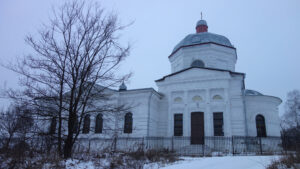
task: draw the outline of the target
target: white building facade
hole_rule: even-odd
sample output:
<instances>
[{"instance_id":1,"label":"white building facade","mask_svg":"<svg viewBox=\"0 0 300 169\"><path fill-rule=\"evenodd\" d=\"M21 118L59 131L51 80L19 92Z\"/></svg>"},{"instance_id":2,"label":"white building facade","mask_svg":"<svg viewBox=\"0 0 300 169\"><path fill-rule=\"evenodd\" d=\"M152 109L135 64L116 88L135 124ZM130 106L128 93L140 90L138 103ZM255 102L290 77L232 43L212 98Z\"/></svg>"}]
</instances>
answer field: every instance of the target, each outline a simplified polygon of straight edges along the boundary
<instances>
[{"instance_id":1,"label":"white building facade","mask_svg":"<svg viewBox=\"0 0 300 169\"><path fill-rule=\"evenodd\" d=\"M282 101L277 97L264 95L255 91L245 89L245 74L234 71L237 60L237 54L235 48L226 37L219 35L207 32L208 27L205 20L199 20L196 26L196 33L187 35L184 39L177 44L169 57L171 68L171 74L165 76L155 81L158 87L157 91L151 88L127 90L125 85L120 86L120 90L111 90L116 101L116 104L127 104L136 105L128 112L131 117L124 117L121 126L124 126L124 131L120 136L133 137L190 137L195 139L191 142L202 144L202 137L211 136L258 136L262 137L273 136L280 136L280 124L278 107ZM91 130L88 135L95 137L101 136L106 133L101 132L95 133ZM95 125L96 121L96 117L91 117L91 125ZM102 124L105 130L105 117L103 117ZM129 128L129 131L125 131L125 128Z\"/></svg>"}]
</instances>

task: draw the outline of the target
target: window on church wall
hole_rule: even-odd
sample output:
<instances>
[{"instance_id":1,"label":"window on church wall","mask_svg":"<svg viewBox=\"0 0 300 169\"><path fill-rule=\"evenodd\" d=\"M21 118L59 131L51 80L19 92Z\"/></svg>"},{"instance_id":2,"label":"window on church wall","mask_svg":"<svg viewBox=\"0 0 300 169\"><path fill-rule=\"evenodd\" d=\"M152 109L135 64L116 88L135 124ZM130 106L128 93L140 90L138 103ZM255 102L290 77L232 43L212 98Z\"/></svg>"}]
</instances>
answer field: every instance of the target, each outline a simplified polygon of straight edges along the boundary
<instances>
[{"instance_id":1,"label":"window on church wall","mask_svg":"<svg viewBox=\"0 0 300 169\"><path fill-rule=\"evenodd\" d=\"M223 121L223 112L214 112L213 114L213 118L214 132L214 136L224 136Z\"/></svg>"},{"instance_id":2,"label":"window on church wall","mask_svg":"<svg viewBox=\"0 0 300 169\"><path fill-rule=\"evenodd\" d=\"M76 133L80 130L79 128L79 124L77 114L75 117L73 129L75 134Z\"/></svg>"},{"instance_id":3,"label":"window on church wall","mask_svg":"<svg viewBox=\"0 0 300 169\"><path fill-rule=\"evenodd\" d=\"M203 101L202 97L197 95L198 96L195 96L191 99L195 102L199 102Z\"/></svg>"},{"instance_id":4,"label":"window on church wall","mask_svg":"<svg viewBox=\"0 0 300 169\"><path fill-rule=\"evenodd\" d=\"M90 129L90 115L86 115L84 118L83 124L83 128L82 133L86 134L89 133Z\"/></svg>"},{"instance_id":5,"label":"window on church wall","mask_svg":"<svg viewBox=\"0 0 300 169\"><path fill-rule=\"evenodd\" d=\"M194 60L191 65L191 67L205 67L205 65L203 61L199 60Z\"/></svg>"},{"instance_id":6,"label":"window on church wall","mask_svg":"<svg viewBox=\"0 0 300 169\"><path fill-rule=\"evenodd\" d=\"M213 98L214 101L219 101L223 100L222 96L218 95L214 95Z\"/></svg>"},{"instance_id":7,"label":"window on church wall","mask_svg":"<svg viewBox=\"0 0 300 169\"><path fill-rule=\"evenodd\" d=\"M256 125L257 133L257 137L265 137L267 136L266 131L265 120L264 116L260 115L257 115L256 118Z\"/></svg>"},{"instance_id":8,"label":"window on church wall","mask_svg":"<svg viewBox=\"0 0 300 169\"><path fill-rule=\"evenodd\" d=\"M95 125L95 133L102 133L103 125L103 117L101 113L96 116Z\"/></svg>"},{"instance_id":9,"label":"window on church wall","mask_svg":"<svg viewBox=\"0 0 300 169\"><path fill-rule=\"evenodd\" d=\"M124 133L132 133L132 128L133 122L132 113L126 113L124 121Z\"/></svg>"},{"instance_id":10,"label":"window on church wall","mask_svg":"<svg viewBox=\"0 0 300 169\"><path fill-rule=\"evenodd\" d=\"M182 136L183 134L183 114L174 114L174 136Z\"/></svg>"},{"instance_id":11,"label":"window on church wall","mask_svg":"<svg viewBox=\"0 0 300 169\"><path fill-rule=\"evenodd\" d=\"M51 120L50 126L49 129L49 134L55 134L56 130L56 128L57 122L56 117L53 117Z\"/></svg>"},{"instance_id":12,"label":"window on church wall","mask_svg":"<svg viewBox=\"0 0 300 169\"><path fill-rule=\"evenodd\" d=\"M177 97L174 99L174 103L182 103L183 101L181 97Z\"/></svg>"}]
</instances>

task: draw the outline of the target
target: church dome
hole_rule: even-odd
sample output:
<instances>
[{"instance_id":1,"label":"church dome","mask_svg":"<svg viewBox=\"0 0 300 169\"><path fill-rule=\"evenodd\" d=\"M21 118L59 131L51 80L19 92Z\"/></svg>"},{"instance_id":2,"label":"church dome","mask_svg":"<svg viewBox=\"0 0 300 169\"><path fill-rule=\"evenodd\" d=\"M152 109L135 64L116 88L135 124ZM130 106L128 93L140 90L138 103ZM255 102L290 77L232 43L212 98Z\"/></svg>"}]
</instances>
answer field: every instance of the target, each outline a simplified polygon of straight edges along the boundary
<instances>
[{"instance_id":1,"label":"church dome","mask_svg":"<svg viewBox=\"0 0 300 169\"><path fill-rule=\"evenodd\" d=\"M199 33L191 34L188 35L174 47L173 52L174 52L178 49L185 46L195 45L197 44L214 43L230 47L234 47L229 40L229 39L224 36L211 33L207 32L203 32Z\"/></svg>"},{"instance_id":2,"label":"church dome","mask_svg":"<svg viewBox=\"0 0 300 169\"><path fill-rule=\"evenodd\" d=\"M119 91L126 91L127 89L127 87L123 81L122 83L119 87Z\"/></svg>"},{"instance_id":3,"label":"church dome","mask_svg":"<svg viewBox=\"0 0 300 169\"><path fill-rule=\"evenodd\" d=\"M203 25L207 26L207 22L204 20L199 20L196 25L196 27L201 26L199 25Z\"/></svg>"},{"instance_id":4,"label":"church dome","mask_svg":"<svg viewBox=\"0 0 300 169\"><path fill-rule=\"evenodd\" d=\"M224 36L208 32L207 33L208 28L207 23L206 21L201 19L201 20L198 21L196 25L196 33L194 34L189 34L174 47L173 52L174 52L180 48L183 47L187 46L194 45L209 43L213 43L229 47L234 47L229 40L229 39Z\"/></svg>"}]
</instances>

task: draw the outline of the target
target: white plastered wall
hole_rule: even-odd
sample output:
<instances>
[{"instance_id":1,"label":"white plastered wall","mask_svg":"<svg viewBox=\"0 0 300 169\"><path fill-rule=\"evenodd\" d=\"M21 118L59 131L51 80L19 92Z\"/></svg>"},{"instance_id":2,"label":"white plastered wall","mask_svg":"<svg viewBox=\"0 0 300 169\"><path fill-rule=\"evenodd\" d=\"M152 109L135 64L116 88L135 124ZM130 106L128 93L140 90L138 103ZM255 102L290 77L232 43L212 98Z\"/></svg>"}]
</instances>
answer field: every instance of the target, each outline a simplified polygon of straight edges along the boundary
<instances>
[{"instance_id":1,"label":"white plastered wall","mask_svg":"<svg viewBox=\"0 0 300 169\"><path fill-rule=\"evenodd\" d=\"M166 78L162 81L157 83L159 92L163 94L166 99L168 99L168 116L166 121L169 123L168 126L167 136L173 136L174 118L174 114L179 113L183 113L183 136L190 136L190 130L191 112L204 112L204 123L205 136L213 136L213 112L223 112L224 124L223 128L225 136L230 136L234 134L239 135L245 135L245 127L240 125L244 125L244 114L241 94L243 77L241 75L237 78L233 78L229 72L210 70L198 68L194 68ZM201 96L202 100L197 102L196 102L191 99L195 96ZM217 101L212 99L216 95L220 95L223 99ZM232 117L236 120L240 120L242 122L236 125L232 123ZM234 117L231 115L232 111L239 116ZM237 127L243 129L234 129L231 127Z\"/></svg>"},{"instance_id":2,"label":"white plastered wall","mask_svg":"<svg viewBox=\"0 0 300 169\"><path fill-rule=\"evenodd\" d=\"M169 58L169 60L171 64L171 69L172 73L179 71L186 68L190 67L192 62L195 60L201 60L205 63L205 67L211 68L222 69L226 70L235 71L235 66L237 58L235 49L218 45L214 44L202 44L204 45L199 45L188 47L184 47L180 49Z\"/></svg>"},{"instance_id":3,"label":"white plastered wall","mask_svg":"<svg viewBox=\"0 0 300 169\"><path fill-rule=\"evenodd\" d=\"M258 114L263 115L265 119L267 136L280 136L280 122L278 108L281 102L281 99L272 96L268 96L262 95L264 96L247 96L245 97L246 101L246 107L248 126L248 135L251 136L257 136L256 126L256 122L255 119Z\"/></svg>"}]
</instances>

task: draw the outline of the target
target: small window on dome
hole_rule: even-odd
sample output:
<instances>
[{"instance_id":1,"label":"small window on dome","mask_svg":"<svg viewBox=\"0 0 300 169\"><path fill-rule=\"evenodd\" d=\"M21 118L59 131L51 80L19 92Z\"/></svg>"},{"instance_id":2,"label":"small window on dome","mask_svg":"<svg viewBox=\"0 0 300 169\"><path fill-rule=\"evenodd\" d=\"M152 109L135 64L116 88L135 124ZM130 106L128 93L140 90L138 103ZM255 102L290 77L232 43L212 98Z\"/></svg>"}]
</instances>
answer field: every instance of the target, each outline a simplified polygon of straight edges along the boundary
<instances>
[{"instance_id":1,"label":"small window on dome","mask_svg":"<svg viewBox=\"0 0 300 169\"><path fill-rule=\"evenodd\" d=\"M224 99L219 95L215 95L214 97L213 95L213 100L214 100L218 101Z\"/></svg>"},{"instance_id":2,"label":"small window on dome","mask_svg":"<svg viewBox=\"0 0 300 169\"><path fill-rule=\"evenodd\" d=\"M180 97L176 97L174 100L175 103L181 103L182 102L182 98Z\"/></svg>"},{"instance_id":3,"label":"small window on dome","mask_svg":"<svg viewBox=\"0 0 300 169\"><path fill-rule=\"evenodd\" d=\"M191 67L205 67L205 65L203 61L199 60L194 60L191 65Z\"/></svg>"},{"instance_id":4,"label":"small window on dome","mask_svg":"<svg viewBox=\"0 0 300 169\"><path fill-rule=\"evenodd\" d=\"M199 102L203 100L201 97L202 96L195 96L191 99L195 102Z\"/></svg>"}]
</instances>

